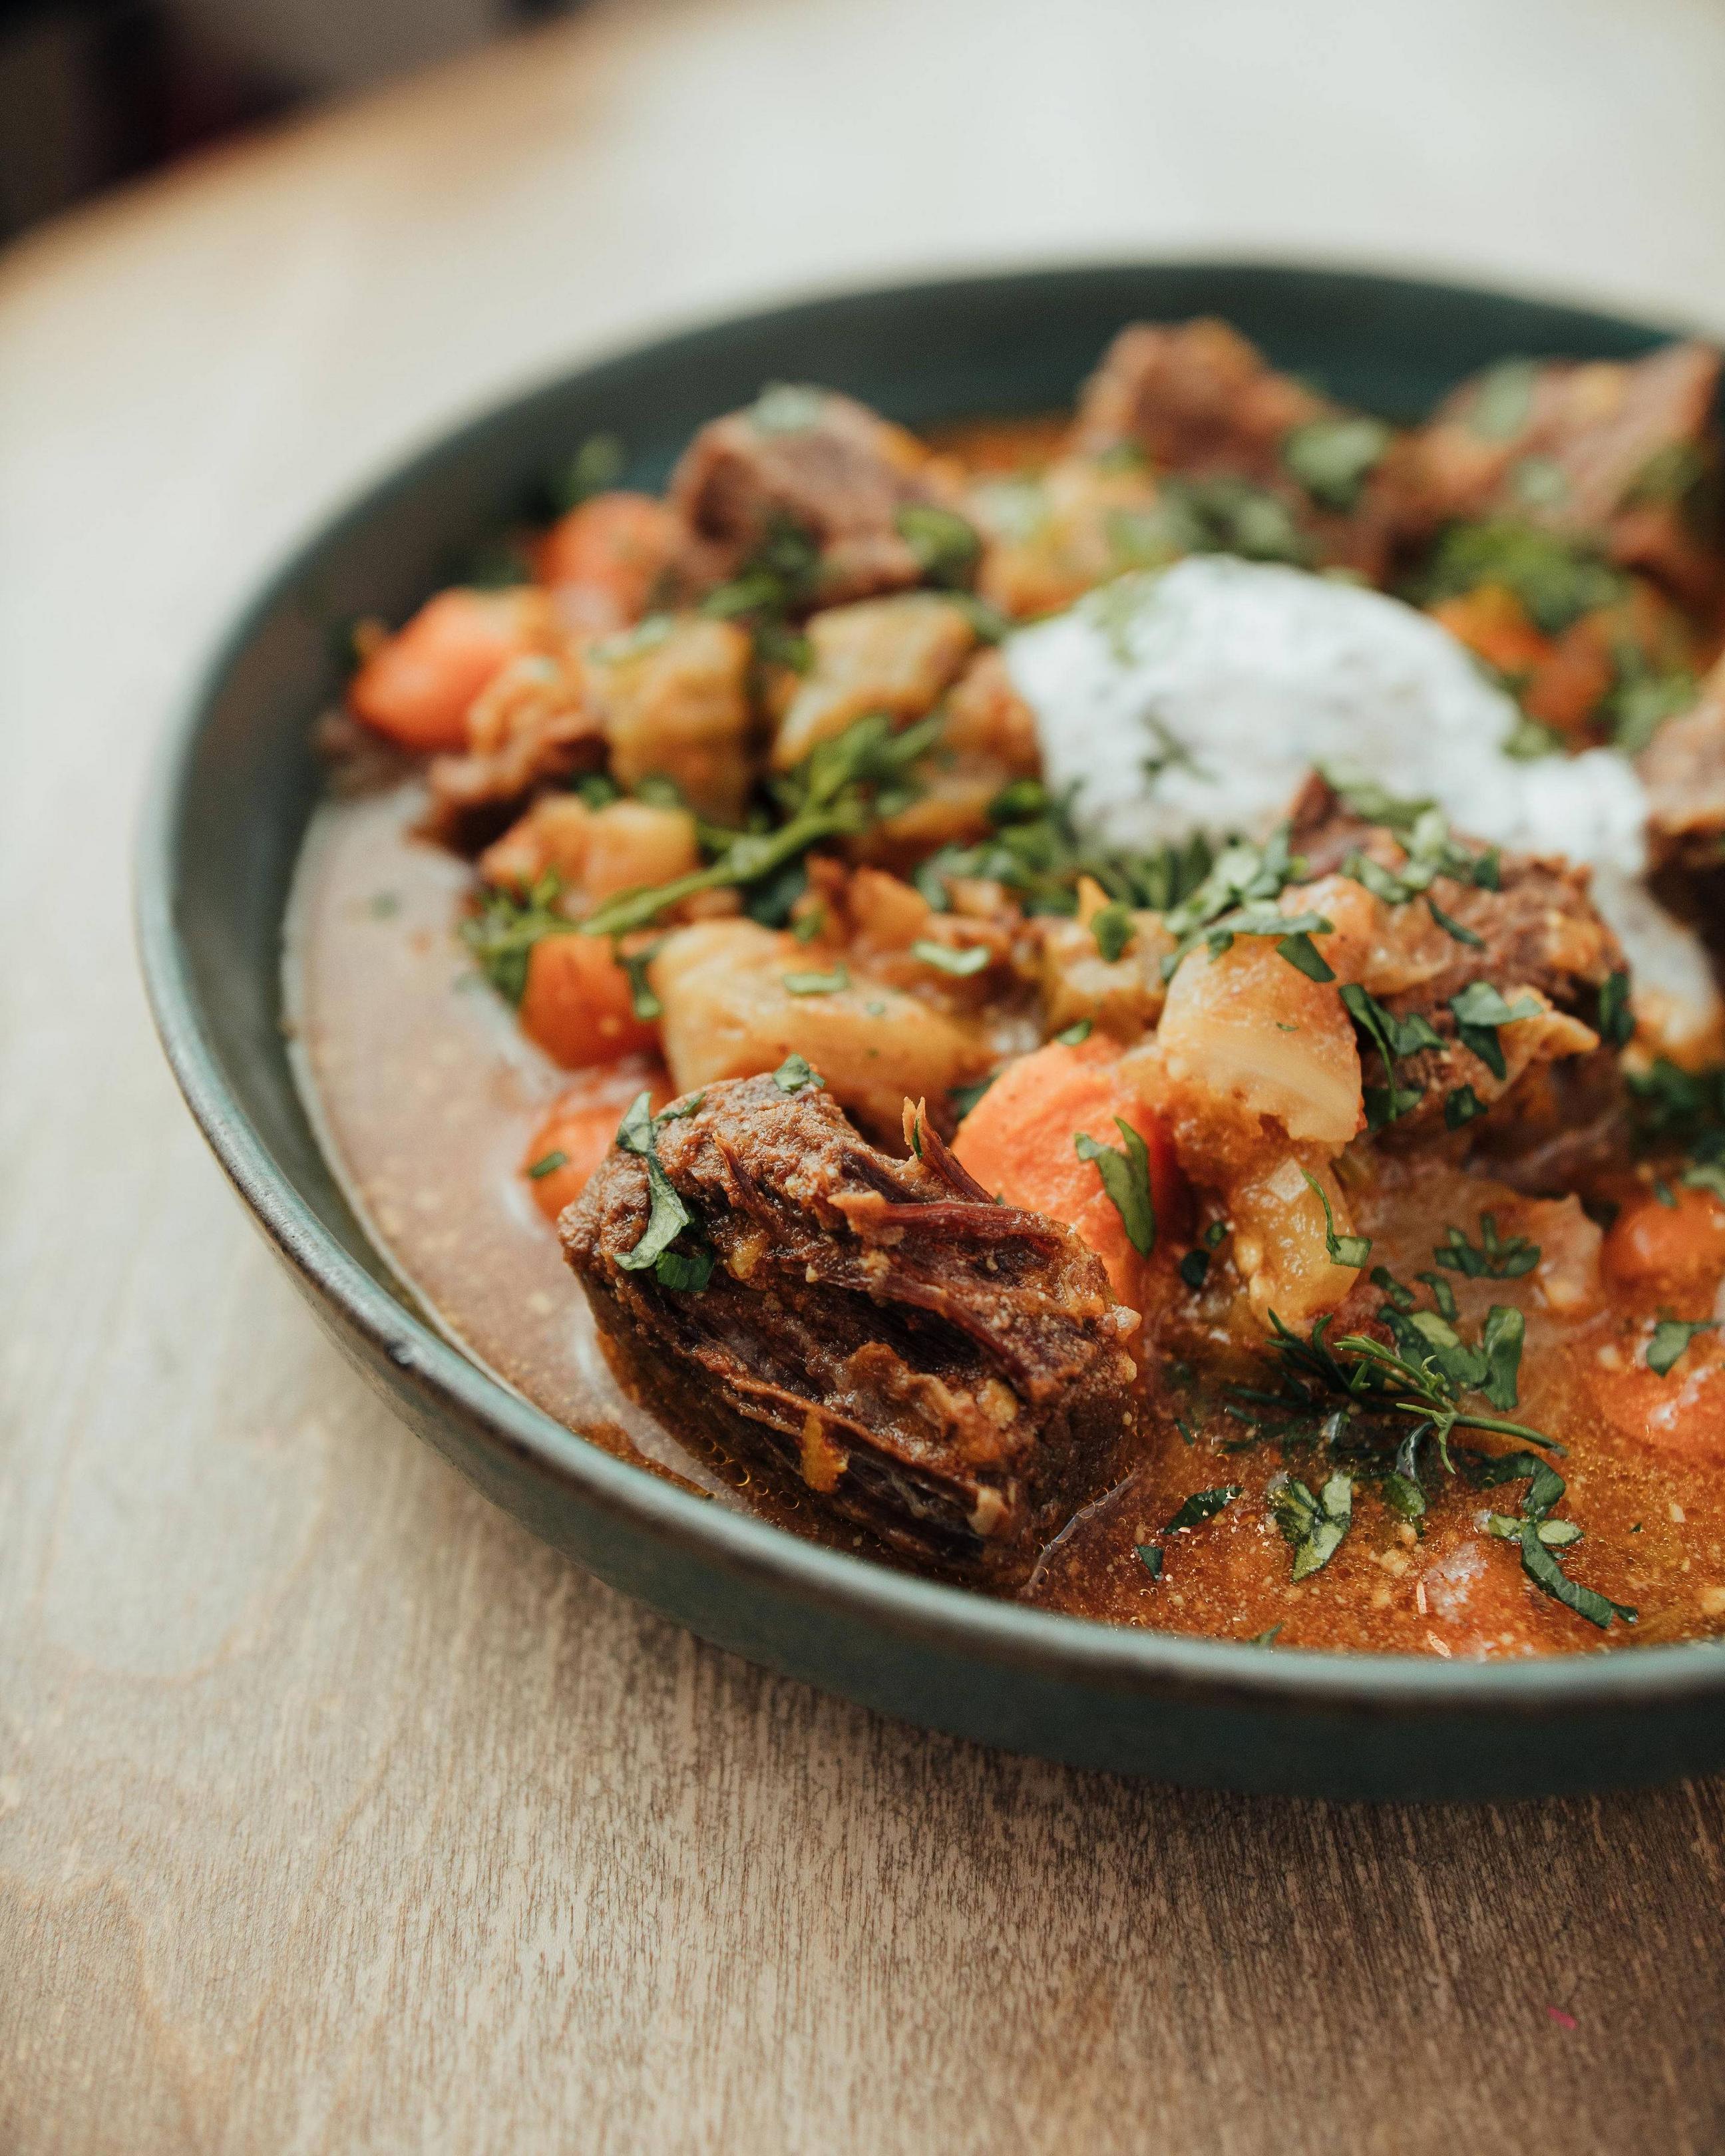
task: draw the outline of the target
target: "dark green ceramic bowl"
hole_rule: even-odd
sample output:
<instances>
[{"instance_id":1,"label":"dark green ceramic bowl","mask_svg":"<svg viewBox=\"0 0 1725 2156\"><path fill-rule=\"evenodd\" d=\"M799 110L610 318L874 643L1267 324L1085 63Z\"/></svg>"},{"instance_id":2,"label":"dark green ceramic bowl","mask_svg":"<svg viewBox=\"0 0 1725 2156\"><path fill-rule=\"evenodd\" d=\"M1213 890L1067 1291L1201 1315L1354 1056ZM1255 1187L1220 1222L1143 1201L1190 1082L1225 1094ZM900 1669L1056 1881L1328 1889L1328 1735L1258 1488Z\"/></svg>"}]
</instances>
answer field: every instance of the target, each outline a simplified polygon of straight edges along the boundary
<instances>
[{"instance_id":1,"label":"dark green ceramic bowl","mask_svg":"<svg viewBox=\"0 0 1725 2156\"><path fill-rule=\"evenodd\" d=\"M337 1344L408 1421L498 1503L605 1580L737 1653L896 1715L1001 1746L1173 1781L1345 1797L1511 1796L1660 1779L1725 1763L1725 1645L1691 1645L1494 1666L1300 1652L1105 1627L1002 1604L833 1553L691 1496L590 1445L492 1381L403 1299L336 1189L296 1096L280 1030L280 947L290 875L320 787L308 730L336 689L327 624L362 613L402 618L476 542L528 503L543 475L592 433L614 432L631 445L631 481L656 485L695 427L778 378L842 388L913 426L970 414L1035 412L1063 403L1123 321L1215 313L1235 323L1283 366L1386 415L1414 416L1457 377L1507 354L1635 355L1661 339L1655 328L1525 299L1382 277L1269 266L1185 264L1065 269L988 276L825 299L685 333L521 396L431 449L350 506L290 562L234 628L167 745L142 834L138 900L143 964L160 1030L181 1086L217 1155Z\"/></svg>"}]
</instances>

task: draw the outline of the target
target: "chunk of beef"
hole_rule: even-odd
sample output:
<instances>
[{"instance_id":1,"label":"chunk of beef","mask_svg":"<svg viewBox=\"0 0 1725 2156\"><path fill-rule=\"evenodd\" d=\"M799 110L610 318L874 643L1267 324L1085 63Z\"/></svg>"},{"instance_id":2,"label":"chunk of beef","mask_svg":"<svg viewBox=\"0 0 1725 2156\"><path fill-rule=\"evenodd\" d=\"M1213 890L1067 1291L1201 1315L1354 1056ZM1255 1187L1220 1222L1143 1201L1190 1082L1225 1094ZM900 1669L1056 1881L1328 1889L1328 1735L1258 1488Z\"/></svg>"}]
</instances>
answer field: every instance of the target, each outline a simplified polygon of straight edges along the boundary
<instances>
[{"instance_id":1,"label":"chunk of beef","mask_svg":"<svg viewBox=\"0 0 1725 2156\"><path fill-rule=\"evenodd\" d=\"M536 654L511 661L483 691L468 713L469 749L465 754L437 756L429 766L430 827L436 834L454 843L471 843L495 834L536 788L603 766L606 748L605 726L586 694L584 670L572 652L560 657Z\"/></svg>"},{"instance_id":2,"label":"chunk of beef","mask_svg":"<svg viewBox=\"0 0 1725 2156\"><path fill-rule=\"evenodd\" d=\"M816 389L781 386L766 392L754 406L708 424L696 435L673 472L668 499L693 535L681 566L687 585L697 593L738 576L787 532L799 536L815 551L800 592L789 594L805 608L914 586L923 579L926 556L900 528L904 511L919 506L954 507L942 469L914 437L850 398Z\"/></svg>"},{"instance_id":3,"label":"chunk of beef","mask_svg":"<svg viewBox=\"0 0 1725 2156\"><path fill-rule=\"evenodd\" d=\"M1199 475L1230 473L1266 483L1280 476L1281 447L1293 429L1332 409L1304 386L1273 371L1255 346L1223 321L1204 318L1178 325L1132 324L1118 333L1081 393L1075 424L1076 446L1093 456L1127 444L1142 451L1158 470Z\"/></svg>"},{"instance_id":4,"label":"chunk of beef","mask_svg":"<svg viewBox=\"0 0 1725 2156\"><path fill-rule=\"evenodd\" d=\"M1441 960L1424 973L1419 993L1433 1002L1445 1002L1475 980L1533 988L1565 1014L1590 1019L1605 980L1624 963L1620 947L1589 897L1590 871L1562 859L1499 852L1495 889L1440 876L1432 892L1450 919L1480 939L1478 947L1445 934L1435 944ZM1405 856L1391 833L1353 812L1322 776L1312 775L1294 803L1290 844L1305 860L1311 880L1337 872L1355 851L1371 855L1392 869ZM1487 850L1480 842L1457 837L1461 849L1476 855Z\"/></svg>"},{"instance_id":5,"label":"chunk of beef","mask_svg":"<svg viewBox=\"0 0 1725 2156\"><path fill-rule=\"evenodd\" d=\"M1200 319L1180 325L1132 325L1119 333L1082 393L1075 425L1074 446L1093 458L1129 446L1142 453L1161 480L1162 506L1147 516L1125 512L1110 520L1109 531L1131 557L1115 566L1153 566L1159 552L1223 551L1260 558L1348 567L1377 583L1388 570L1389 527L1375 477L1390 435L1382 424L1338 408L1294 378L1274 371L1255 347L1224 321Z\"/></svg>"},{"instance_id":6,"label":"chunk of beef","mask_svg":"<svg viewBox=\"0 0 1725 2156\"><path fill-rule=\"evenodd\" d=\"M1111 1301L1101 1262L1062 1223L993 1203L924 1124L922 1158L900 1162L868 1145L826 1091L811 1085L788 1095L769 1077L714 1083L658 1124L657 1163L693 1220L676 1247L705 1245L717 1258L706 1286L679 1292L625 1264L647 1227L650 1202L646 1161L614 1149L559 1225L568 1260L585 1287L613 1365L629 1390L697 1450L715 1439L754 1470L800 1477L808 1497L928 1569L1009 1584L1027 1573L1040 1546L1106 1483L1116 1446L1130 1424L1132 1364L1122 1343L1135 1320Z\"/></svg>"},{"instance_id":7,"label":"chunk of beef","mask_svg":"<svg viewBox=\"0 0 1725 2156\"><path fill-rule=\"evenodd\" d=\"M1448 522L1507 516L1596 544L1622 567L1645 571L1692 606L1709 606L1718 595L1721 567L1716 519L1704 507L1717 454L1712 424L1722 356L1710 346L1688 341L1669 346L1633 362L1507 362L1460 387L1398 451L1394 472L1397 526L1404 542L1418 542Z\"/></svg>"},{"instance_id":8,"label":"chunk of beef","mask_svg":"<svg viewBox=\"0 0 1725 2156\"><path fill-rule=\"evenodd\" d=\"M1589 1054L1596 1048L1601 990L1625 963L1619 941L1591 902L1589 870L1563 860L1502 853L1497 858L1496 888L1441 876L1431 892L1454 928L1443 928L1420 897L1399 906L1373 905L1378 927L1366 936L1369 955L1351 973L1397 1019L1423 1018L1443 1042L1402 1060L1396 1067L1396 1085L1421 1091L1420 1105L1390 1127L1398 1140L1427 1133L1457 1089L1470 1086L1481 1107L1499 1100L1533 1066ZM1407 857L1393 833L1353 813L1322 778L1313 775L1294 804L1291 842L1313 877L1339 876L1350 855L1364 854L1393 874ZM1497 1043L1506 1069L1495 1071L1466 1045L1450 1002L1476 983L1489 984L1511 1003L1530 990L1543 1007L1537 1015L1503 1027ZM1308 886L1305 894L1322 911L1324 893ZM1466 851L1483 853L1476 842L1463 841ZM1381 1081L1382 1072L1372 1068L1367 1083Z\"/></svg>"}]
</instances>

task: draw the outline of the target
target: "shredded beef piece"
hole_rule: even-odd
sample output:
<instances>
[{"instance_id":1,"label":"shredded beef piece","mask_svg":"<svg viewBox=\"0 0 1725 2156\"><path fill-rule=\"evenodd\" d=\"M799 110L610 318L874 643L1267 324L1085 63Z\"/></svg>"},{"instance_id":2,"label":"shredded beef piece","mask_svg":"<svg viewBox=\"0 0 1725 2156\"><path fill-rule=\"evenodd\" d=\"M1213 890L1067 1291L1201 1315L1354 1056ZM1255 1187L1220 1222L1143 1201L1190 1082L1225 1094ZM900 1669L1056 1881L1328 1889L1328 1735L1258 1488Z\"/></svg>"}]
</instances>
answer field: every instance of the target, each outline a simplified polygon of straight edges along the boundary
<instances>
[{"instance_id":1,"label":"shredded beef piece","mask_svg":"<svg viewBox=\"0 0 1725 2156\"><path fill-rule=\"evenodd\" d=\"M1450 1001L1474 982L1488 982L1512 1002L1519 991L1534 990L1553 1008L1540 1019L1525 1022L1541 1028L1537 1061L1587 1053L1597 1045L1580 1027L1597 1025L1601 991L1612 973L1625 966L1620 946L1589 897L1590 871L1564 860L1502 853L1494 890L1440 875L1430 894L1450 920L1480 939L1478 946L1450 937L1440 969L1401 992L1381 996L1384 1007L1397 1018L1425 1017L1445 1044L1404 1059L1397 1066L1398 1083L1424 1089L1421 1106L1389 1127L1398 1140L1425 1134L1456 1087L1471 1084L1483 1104L1499 1097L1503 1086L1461 1042ZM1338 873L1350 854L1382 849L1384 830L1353 814L1323 779L1314 773L1295 800L1290 844L1307 860L1309 878ZM1485 851L1477 840L1461 840L1471 853Z\"/></svg>"},{"instance_id":2,"label":"shredded beef piece","mask_svg":"<svg viewBox=\"0 0 1725 2156\"><path fill-rule=\"evenodd\" d=\"M1507 516L1597 543L1619 564L1653 575L1692 606L1710 604L1720 588L1718 532L1694 527L1694 487L1717 463L1711 426L1722 356L1708 346L1685 341L1628 363L1549 362L1530 370L1522 389L1499 367L1460 387L1398 451L1394 462L1397 525L1404 542L1417 542L1452 521Z\"/></svg>"},{"instance_id":3,"label":"shredded beef piece","mask_svg":"<svg viewBox=\"0 0 1725 2156\"><path fill-rule=\"evenodd\" d=\"M899 529L899 512L912 504L953 507L937 466L916 438L848 397L823 391L769 391L757 405L711 422L696 434L672 475L668 498L693 535L681 566L685 587L696 593L737 576L787 526L814 542L820 559L805 602L823 606L916 585L923 575L922 559ZM786 411L784 399L804 400Z\"/></svg>"},{"instance_id":4,"label":"shredded beef piece","mask_svg":"<svg viewBox=\"0 0 1725 2156\"><path fill-rule=\"evenodd\" d=\"M1332 409L1303 386L1273 371L1255 347L1226 323L1206 317L1180 325L1131 325L1116 336L1081 394L1074 430L1076 447L1095 455L1126 444L1140 449L1158 469L1189 474L1230 473L1266 483L1279 477L1281 446L1291 429Z\"/></svg>"},{"instance_id":5,"label":"shredded beef piece","mask_svg":"<svg viewBox=\"0 0 1725 2156\"><path fill-rule=\"evenodd\" d=\"M437 756L430 764L429 830L449 843L474 844L496 834L536 788L603 766L607 749L603 723L587 696L578 661L537 656L512 663L476 701L468 720L470 747L467 754Z\"/></svg>"},{"instance_id":6,"label":"shredded beef piece","mask_svg":"<svg viewBox=\"0 0 1725 2156\"><path fill-rule=\"evenodd\" d=\"M567 1257L585 1287L613 1365L628 1389L699 1450L716 1440L753 1469L801 1476L807 1496L929 1570L1010 1584L1027 1573L1040 1546L1105 1485L1117 1445L1130 1425L1132 1364L1122 1342L1135 1321L1111 1301L1101 1261L1060 1222L993 1203L925 1123L922 1158L897 1161L863 1140L826 1091L810 1086L792 1095L767 1076L709 1085L693 1111L660 1124L656 1157L695 1223L676 1247L706 1245L718 1258L704 1290L675 1293L621 1264L644 1234L650 1211L646 1163L615 1148L560 1224Z\"/></svg>"},{"instance_id":7,"label":"shredded beef piece","mask_svg":"<svg viewBox=\"0 0 1725 2156\"><path fill-rule=\"evenodd\" d=\"M1491 889L1440 876L1432 891L1445 914L1481 939L1483 948L1455 941L1448 965L1417 992L1424 998L1443 1003L1475 980L1535 988L1561 1011L1590 1021L1599 989L1624 961L1619 944L1589 897L1590 871L1562 859L1503 853L1497 859L1498 888ZM1292 806L1290 844L1307 862L1307 880L1337 872L1351 853L1366 850L1384 829L1353 814L1322 777L1313 774ZM1459 844L1475 855L1486 852L1483 843L1457 834Z\"/></svg>"}]
</instances>

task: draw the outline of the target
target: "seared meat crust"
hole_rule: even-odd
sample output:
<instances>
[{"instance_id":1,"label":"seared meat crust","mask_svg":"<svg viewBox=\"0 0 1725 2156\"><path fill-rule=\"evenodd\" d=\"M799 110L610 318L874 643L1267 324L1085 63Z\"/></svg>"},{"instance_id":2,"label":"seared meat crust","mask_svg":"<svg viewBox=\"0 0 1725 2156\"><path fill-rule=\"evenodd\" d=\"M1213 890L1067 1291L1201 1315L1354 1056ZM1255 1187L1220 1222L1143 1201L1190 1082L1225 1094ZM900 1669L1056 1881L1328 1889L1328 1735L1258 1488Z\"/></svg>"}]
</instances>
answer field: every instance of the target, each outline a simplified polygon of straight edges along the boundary
<instances>
[{"instance_id":1,"label":"seared meat crust","mask_svg":"<svg viewBox=\"0 0 1725 2156\"><path fill-rule=\"evenodd\" d=\"M913 504L952 506L933 460L916 439L849 397L811 390L775 393L807 398L807 412L790 425L764 417L763 403L709 423L694 438L671 475L669 499L693 535L681 567L685 585L697 593L737 575L778 529L788 526L813 541L819 553L818 579L809 603L827 605L916 586L923 575L920 557L898 528L899 511Z\"/></svg>"},{"instance_id":2,"label":"seared meat crust","mask_svg":"<svg viewBox=\"0 0 1725 2156\"><path fill-rule=\"evenodd\" d=\"M922 1158L900 1162L868 1145L824 1089L787 1094L764 1077L710 1085L695 1111L660 1124L657 1159L717 1260L704 1291L678 1293L620 1264L644 1232L649 1209L647 1163L636 1154L614 1149L559 1224L567 1257L588 1294L609 1358L628 1389L699 1451L715 1440L751 1467L799 1476L814 1501L929 1569L1009 1584L1027 1573L1043 1543L1106 1485L1115 1448L1130 1425L1132 1364L1122 1343L1136 1319L1111 1301L1101 1262L1064 1224L994 1203L924 1124Z\"/></svg>"}]
</instances>

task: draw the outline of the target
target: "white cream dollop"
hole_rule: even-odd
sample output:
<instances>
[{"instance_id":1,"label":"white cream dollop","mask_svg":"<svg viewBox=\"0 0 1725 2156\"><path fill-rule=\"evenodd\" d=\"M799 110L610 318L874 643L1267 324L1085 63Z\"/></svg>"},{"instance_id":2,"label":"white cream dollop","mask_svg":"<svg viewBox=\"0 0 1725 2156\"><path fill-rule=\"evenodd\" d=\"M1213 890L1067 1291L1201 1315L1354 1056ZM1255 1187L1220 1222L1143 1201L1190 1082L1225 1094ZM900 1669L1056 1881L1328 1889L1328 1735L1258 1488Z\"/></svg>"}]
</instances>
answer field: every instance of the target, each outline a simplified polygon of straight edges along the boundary
<instances>
[{"instance_id":1,"label":"white cream dollop","mask_svg":"<svg viewBox=\"0 0 1725 2156\"><path fill-rule=\"evenodd\" d=\"M1445 628L1405 603L1365 588L1280 566L1209 556L1114 580L1061 614L1014 634L1004 649L1009 673L1034 714L1046 777L1052 788L1071 790L1079 828L1103 844L1136 851L1202 832L1264 834L1281 814L1313 765L1353 765L1399 795L1435 800L1460 832L1517 850L1562 855L1595 870L1594 899L1622 940L1638 982L1678 1002L1697 1029L1718 1024L1721 1004L1703 947L1645 891L1647 796L1631 764L1608 748L1522 761L1504 752L1517 711Z\"/></svg>"}]
</instances>

